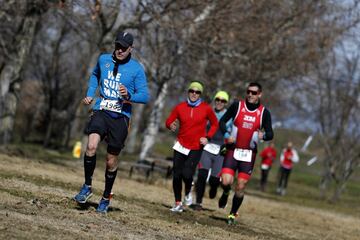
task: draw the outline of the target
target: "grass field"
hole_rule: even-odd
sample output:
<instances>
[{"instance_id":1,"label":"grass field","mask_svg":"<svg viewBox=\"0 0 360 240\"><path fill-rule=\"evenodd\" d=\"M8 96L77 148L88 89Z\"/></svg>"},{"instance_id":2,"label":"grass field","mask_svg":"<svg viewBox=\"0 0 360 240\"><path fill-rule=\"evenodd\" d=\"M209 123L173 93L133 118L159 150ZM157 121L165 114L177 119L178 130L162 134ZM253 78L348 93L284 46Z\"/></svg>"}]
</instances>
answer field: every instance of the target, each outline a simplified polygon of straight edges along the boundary
<instances>
[{"instance_id":1,"label":"grass field","mask_svg":"<svg viewBox=\"0 0 360 240\"><path fill-rule=\"evenodd\" d=\"M320 199L320 194L319 185L322 173L322 162L323 152L318 137L314 137L306 152L299 151L305 142L309 135L308 133L295 131L287 129L274 129L275 140L274 140L278 155L277 159L272 168L269 177L269 184L266 196L276 200L299 204L313 207L335 211L360 217L360 168L356 169L350 181L348 182L339 202L335 204L329 203L328 201ZM298 150L300 158L300 162L294 166L293 170L290 177L288 189L288 194L284 197L279 197L275 194L279 164L279 157L281 149L285 146L288 141L294 142L294 147ZM168 132L164 132L161 136L162 141L156 144L154 150L154 154L158 156L172 156L171 144L175 137ZM261 171L260 170L260 157L258 156L250 183L247 191L251 194L255 194L263 196L264 194L258 191ZM319 160L310 166L305 163L314 156L317 156ZM259 152L265 147L264 143L259 145ZM330 196L332 192L327 193Z\"/></svg>"},{"instance_id":2,"label":"grass field","mask_svg":"<svg viewBox=\"0 0 360 240\"><path fill-rule=\"evenodd\" d=\"M174 239L223 239L224 237L232 239L357 239L360 234L360 221L359 184L355 179L349 182L340 202L333 204L320 200L318 186L321 166L318 162L310 168L306 166L306 161L301 161L295 168L290 178L288 194L282 197L275 194L277 165L271 171L268 191L264 193L258 190L259 178L259 160L257 163L235 226L227 226L226 219L229 209L217 209L217 200L204 199L205 211L199 212L188 209L183 214L172 214L169 209L173 203L171 181L154 174L147 180L139 174L128 180L128 171L120 171L113 190L115 194L109 213L104 216L96 213L95 209L102 192L104 181L104 164L101 151L94 178L94 194L90 203L84 206L79 206L71 199L83 182L83 171L81 158L76 160L71 157L71 150L62 152L44 149L35 145L23 145L2 147L0 157L0 239ZM154 156L163 157L170 155L169 146L163 144L155 146ZM128 161L135 161L137 156L123 154L120 159ZM166 139L167 143L172 141L171 136ZM312 149L306 154L311 156Z\"/></svg>"},{"instance_id":3,"label":"grass field","mask_svg":"<svg viewBox=\"0 0 360 240\"><path fill-rule=\"evenodd\" d=\"M360 221L358 217L345 214L340 211L326 210L306 206L307 203L296 202L292 193L282 198L270 193L262 193L250 188L242 206L236 225L228 226L225 221L228 209L218 209L216 201L205 198L204 203L205 211L199 212L188 209L181 214L175 214L169 211L173 199L170 180L156 178L147 183L141 175L134 179L127 179L127 172L121 170L113 190L115 195L108 215L96 214L95 209L100 198L103 185L103 163L99 162L98 167L95 172L93 185L95 195L87 205L79 206L71 198L78 190L83 180L82 160L58 159L54 158L50 161L0 154L0 223L0 239L164 239L221 239L225 237L232 239L357 239L360 233L359 227Z\"/></svg>"}]
</instances>

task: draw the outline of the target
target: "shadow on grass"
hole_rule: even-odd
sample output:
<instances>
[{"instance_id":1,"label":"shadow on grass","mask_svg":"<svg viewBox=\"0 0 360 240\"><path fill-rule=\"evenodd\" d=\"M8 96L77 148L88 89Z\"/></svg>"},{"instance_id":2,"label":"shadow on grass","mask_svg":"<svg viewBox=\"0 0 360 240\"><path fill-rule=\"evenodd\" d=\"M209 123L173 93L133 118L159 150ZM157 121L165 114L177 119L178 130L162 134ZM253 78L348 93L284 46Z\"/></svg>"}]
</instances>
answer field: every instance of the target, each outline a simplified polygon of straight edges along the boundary
<instances>
[{"instance_id":1,"label":"shadow on grass","mask_svg":"<svg viewBox=\"0 0 360 240\"><path fill-rule=\"evenodd\" d=\"M197 210L196 207L196 206L197 205L193 204L189 206L189 208L196 212L214 212L215 210L203 207L202 208L201 210Z\"/></svg>"},{"instance_id":2,"label":"shadow on grass","mask_svg":"<svg viewBox=\"0 0 360 240\"><path fill-rule=\"evenodd\" d=\"M224 222L227 223L227 218L223 217L215 216L216 215L213 215L209 216L209 218L220 222Z\"/></svg>"},{"instance_id":3,"label":"shadow on grass","mask_svg":"<svg viewBox=\"0 0 360 240\"><path fill-rule=\"evenodd\" d=\"M77 203L73 200L76 205L75 209L79 210L80 211L86 211L90 209L90 208L94 208L97 209L98 205L98 203L91 201L89 201L85 203ZM108 212L121 212L124 211L119 208L110 206L109 205Z\"/></svg>"},{"instance_id":4,"label":"shadow on grass","mask_svg":"<svg viewBox=\"0 0 360 240\"><path fill-rule=\"evenodd\" d=\"M232 225L228 225L227 215L221 216L217 215L216 210L211 209L207 209L200 211L193 210L191 207L186 207L182 213L174 213L169 210L172 206L167 204L161 204L156 210L155 208L151 217L156 218L160 217L165 220L178 224L182 224L195 223L206 226L223 228L230 232L236 233L240 233L245 236L251 238L256 236L265 239L284 239L284 237L270 232L264 229L253 228L242 221L246 221L239 216Z\"/></svg>"},{"instance_id":5,"label":"shadow on grass","mask_svg":"<svg viewBox=\"0 0 360 240\"><path fill-rule=\"evenodd\" d=\"M207 208L204 208L203 206L202 210L198 210L194 209L197 207L195 206L197 205L193 204L189 206L184 206L184 212L191 210L193 212L214 212L215 210ZM162 204L160 205L168 209L172 208L173 206L166 204Z\"/></svg>"},{"instance_id":6,"label":"shadow on grass","mask_svg":"<svg viewBox=\"0 0 360 240\"><path fill-rule=\"evenodd\" d=\"M246 195L258 197L263 199L267 199L270 200L277 201L281 200L281 196L274 191L270 191L270 190L266 192L262 192L253 190L252 191L248 191L247 190Z\"/></svg>"}]
</instances>

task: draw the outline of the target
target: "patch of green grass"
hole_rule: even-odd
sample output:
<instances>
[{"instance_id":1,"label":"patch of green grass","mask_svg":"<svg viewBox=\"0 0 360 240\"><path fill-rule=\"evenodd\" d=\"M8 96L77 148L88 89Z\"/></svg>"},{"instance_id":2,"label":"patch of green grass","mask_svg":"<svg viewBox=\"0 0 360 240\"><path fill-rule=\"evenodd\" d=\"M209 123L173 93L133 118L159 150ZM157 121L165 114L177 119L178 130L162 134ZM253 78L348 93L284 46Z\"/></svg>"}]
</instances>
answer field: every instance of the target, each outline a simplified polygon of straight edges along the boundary
<instances>
[{"instance_id":1,"label":"patch of green grass","mask_svg":"<svg viewBox=\"0 0 360 240\"><path fill-rule=\"evenodd\" d=\"M305 206L347 214L359 217L360 207L358 200L360 193L360 187L357 182L349 181L346 189L342 194L339 201L335 203L332 203L326 200L330 198L334 191L334 186L330 186L329 192L324 200L320 196L320 190L319 188L320 176L305 172L300 167L294 169L291 173L288 184L287 193L285 196L280 196L276 194L277 182L277 174L278 168L271 169L267 190L265 193L259 192L260 175L260 171L258 170L254 173L250 181L249 181L247 190L250 194L279 201L297 204L298 205Z\"/></svg>"},{"instance_id":2,"label":"patch of green grass","mask_svg":"<svg viewBox=\"0 0 360 240\"><path fill-rule=\"evenodd\" d=\"M169 145L163 144L157 144L155 145L154 146L154 153L156 153L156 155L164 156L169 157L167 156L171 156L173 155L173 151L172 146L170 143Z\"/></svg>"},{"instance_id":3,"label":"patch of green grass","mask_svg":"<svg viewBox=\"0 0 360 240\"><path fill-rule=\"evenodd\" d=\"M322 163L320 159L311 166L307 166L306 162L314 155L322 152L321 146L315 137L309 148L308 153L300 153L300 162L295 165L289 180L288 192L286 196L282 197L275 194L280 151L285 144L289 140L293 141L296 148L301 148L309 134L285 129L275 129L275 142L278 152L278 156L271 170L269 178L268 190L265 194L258 190L261 171L260 170L260 160L259 155L256 162L253 175L248 184L247 191L251 194L256 194L262 197L307 206L341 212L353 215L359 215L360 211L359 199L360 195L360 186L359 181L353 178L348 182L344 191L340 197L340 201L334 204L320 198L319 182L320 182L322 170ZM73 161L71 149L63 150L54 150L44 149L42 146L34 144L21 144L17 145L9 145L0 148L0 152L4 151L6 154L33 159L61 164L65 161ZM79 186L69 183L58 182L51 179L44 179L40 177L29 176L12 173L0 173L0 178L15 178L35 183L40 186L47 185L64 188L76 192ZM152 156L171 157L173 153L172 146L175 136L167 131L165 132L160 132L158 136L152 152L149 154ZM101 144L97 156L99 160L99 167L102 167L106 153L106 144ZM125 151L120 154L120 160L129 161L138 161L138 153L128 155ZM156 185L156 177L161 178L161 176L152 176L148 182ZM335 187L330 185L329 194L325 197L329 198ZM259 149L259 154L265 145L266 144L260 144Z\"/></svg>"},{"instance_id":4,"label":"patch of green grass","mask_svg":"<svg viewBox=\"0 0 360 240\"><path fill-rule=\"evenodd\" d=\"M12 179L21 180L26 182L30 182L34 184L39 186L43 186L58 187L66 189L75 189L75 184L70 183L61 181L56 181L52 179L46 178L40 177L42 176L27 175L22 173L10 172L0 172L0 178L7 179Z\"/></svg>"},{"instance_id":5,"label":"patch of green grass","mask_svg":"<svg viewBox=\"0 0 360 240\"><path fill-rule=\"evenodd\" d=\"M59 160L73 160L72 154L72 150L68 149L59 150L49 149L37 144L23 143L19 143L21 144L11 144L3 146L1 146L0 151L8 155L12 156L16 156L25 158L36 159L46 160L51 162L55 162Z\"/></svg>"},{"instance_id":6,"label":"patch of green grass","mask_svg":"<svg viewBox=\"0 0 360 240\"><path fill-rule=\"evenodd\" d=\"M321 145L316 136L310 145L307 152L305 153L299 151L300 162L295 164L289 179L287 194L283 197L279 196L275 193L277 185L277 181L279 166L279 160L281 148L285 145L288 140L293 141L295 148L299 150L307 139L309 134L285 129L275 129L275 143L277 148L278 154L277 158L270 172L267 192L263 193L259 191L259 185L261 172L260 167L261 160L258 154L257 160L254 167L254 173L248 185L248 191L253 194L272 199L316 208L329 210L352 215L359 216L360 208L359 200L360 194L360 187L359 182L354 176L349 180L343 193L341 194L340 199L337 203L330 203L328 200L334 192L335 188L334 184L330 185L327 194L323 200L320 196L320 191L319 186L323 170L323 164L321 159L323 152ZM306 162L314 156L318 156L318 161L308 167ZM258 153L265 147L265 144L260 144Z\"/></svg>"},{"instance_id":7,"label":"patch of green grass","mask_svg":"<svg viewBox=\"0 0 360 240\"><path fill-rule=\"evenodd\" d=\"M360 186L358 182L353 181L349 181L346 185L346 188L344 189L344 193L354 197L360 199Z\"/></svg>"},{"instance_id":8,"label":"patch of green grass","mask_svg":"<svg viewBox=\"0 0 360 240\"><path fill-rule=\"evenodd\" d=\"M20 197L25 199L29 199L36 198L37 196L33 194L34 193L27 191L22 190L24 189L18 189L0 188L1 193L2 192L6 192L13 196Z\"/></svg>"},{"instance_id":9,"label":"patch of green grass","mask_svg":"<svg viewBox=\"0 0 360 240\"><path fill-rule=\"evenodd\" d=\"M169 132L165 132L163 133L159 133L159 139L154 145L152 153L150 155L160 156L167 157L172 157L173 155L173 150L172 148L176 137ZM160 140L161 138L161 142Z\"/></svg>"}]
</instances>

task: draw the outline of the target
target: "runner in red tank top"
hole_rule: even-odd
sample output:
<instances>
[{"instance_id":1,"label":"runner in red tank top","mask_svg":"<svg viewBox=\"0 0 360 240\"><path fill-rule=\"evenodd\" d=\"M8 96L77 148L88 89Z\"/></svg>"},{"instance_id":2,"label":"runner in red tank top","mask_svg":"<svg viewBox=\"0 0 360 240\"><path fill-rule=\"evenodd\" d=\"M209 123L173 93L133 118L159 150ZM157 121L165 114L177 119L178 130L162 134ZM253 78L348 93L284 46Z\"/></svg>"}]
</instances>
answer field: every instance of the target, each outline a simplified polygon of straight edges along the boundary
<instances>
[{"instance_id":1,"label":"runner in red tank top","mask_svg":"<svg viewBox=\"0 0 360 240\"><path fill-rule=\"evenodd\" d=\"M225 208L234 178L236 171L238 171L237 182L235 189L235 193L233 198L231 211L228 217L228 224L233 224L239 208L243 201L246 185L252 173L257 151L257 145L259 140L263 140L267 141L273 139L273 132L271 124L271 116L269 111L264 106L260 104L260 99L262 95L262 88L259 83L253 82L248 85L246 99L245 101L234 102L225 114L220 121L220 128L227 139L228 144L232 145L228 150L224 160L221 178L222 178L222 186L224 191L219 200L219 208ZM230 133L226 133L226 122L232 118L234 123L233 129L238 129L232 132L236 136L230 136Z\"/></svg>"}]
</instances>

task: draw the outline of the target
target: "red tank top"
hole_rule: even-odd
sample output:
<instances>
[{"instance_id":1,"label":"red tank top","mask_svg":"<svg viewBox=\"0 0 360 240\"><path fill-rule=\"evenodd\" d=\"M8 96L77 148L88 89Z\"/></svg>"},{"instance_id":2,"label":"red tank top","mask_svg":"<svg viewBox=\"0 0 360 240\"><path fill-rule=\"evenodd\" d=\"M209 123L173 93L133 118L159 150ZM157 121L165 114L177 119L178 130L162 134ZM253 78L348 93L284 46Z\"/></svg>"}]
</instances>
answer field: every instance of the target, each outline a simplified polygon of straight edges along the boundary
<instances>
[{"instance_id":1,"label":"red tank top","mask_svg":"<svg viewBox=\"0 0 360 240\"><path fill-rule=\"evenodd\" d=\"M287 149L285 150L284 150L283 154L284 158L282 163L281 164L284 168L288 169L292 169L293 163L291 159L292 159L293 155L293 154L292 150Z\"/></svg>"},{"instance_id":2,"label":"red tank top","mask_svg":"<svg viewBox=\"0 0 360 240\"><path fill-rule=\"evenodd\" d=\"M238 111L236 115L234 120L234 124L237 128L236 143L236 148L249 149L250 149L250 143L254 132L262 128L262 118L264 110L264 106L260 104L258 108L253 111L248 110L246 106L245 101L240 101L239 104Z\"/></svg>"}]
</instances>

